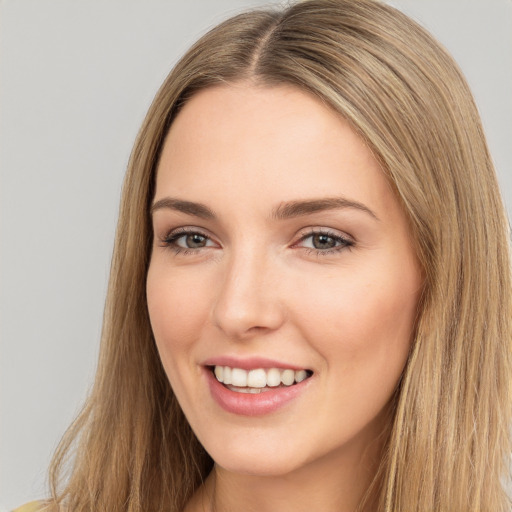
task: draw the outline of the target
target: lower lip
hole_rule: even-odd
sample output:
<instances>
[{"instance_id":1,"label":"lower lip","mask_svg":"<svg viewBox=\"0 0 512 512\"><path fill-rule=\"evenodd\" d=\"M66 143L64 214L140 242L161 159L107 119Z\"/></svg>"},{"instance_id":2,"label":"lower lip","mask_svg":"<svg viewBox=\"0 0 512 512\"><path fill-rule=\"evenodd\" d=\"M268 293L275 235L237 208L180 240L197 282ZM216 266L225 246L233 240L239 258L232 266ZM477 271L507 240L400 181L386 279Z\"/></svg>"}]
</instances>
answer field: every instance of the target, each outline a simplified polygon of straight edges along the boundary
<instances>
[{"instance_id":1,"label":"lower lip","mask_svg":"<svg viewBox=\"0 0 512 512\"><path fill-rule=\"evenodd\" d=\"M295 399L306 390L311 378L306 379L299 383L286 387L280 387L276 388L256 394L235 392L227 388L217 380L209 368L205 368L207 375L207 379L211 394L215 401L226 411L234 414L246 416L256 416L268 414L276 411Z\"/></svg>"}]
</instances>

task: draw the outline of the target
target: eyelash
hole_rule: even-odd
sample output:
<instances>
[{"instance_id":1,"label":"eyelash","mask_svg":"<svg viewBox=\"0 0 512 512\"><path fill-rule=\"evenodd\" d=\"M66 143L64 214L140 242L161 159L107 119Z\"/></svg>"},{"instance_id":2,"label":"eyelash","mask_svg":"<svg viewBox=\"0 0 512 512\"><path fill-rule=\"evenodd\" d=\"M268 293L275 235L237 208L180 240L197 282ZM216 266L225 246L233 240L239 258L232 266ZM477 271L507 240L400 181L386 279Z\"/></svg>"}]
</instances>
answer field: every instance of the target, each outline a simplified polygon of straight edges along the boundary
<instances>
[{"instance_id":1,"label":"eyelash","mask_svg":"<svg viewBox=\"0 0 512 512\"><path fill-rule=\"evenodd\" d=\"M354 245L353 241L340 235L324 229L311 229L306 233L301 234L300 240L292 245L295 246L303 242L309 238L315 236L325 236L334 240L335 244L339 244L334 247L324 250L311 247L310 248L302 247L309 254L314 254L318 256L323 256L328 255L342 251L346 249L351 249ZM171 232L164 237L161 241L161 246L172 249L175 254L186 255L196 253L205 247L193 248L184 248L177 245L177 241L184 236L198 235L208 240L212 240L209 236L199 230L195 229L180 228Z\"/></svg>"},{"instance_id":2,"label":"eyelash","mask_svg":"<svg viewBox=\"0 0 512 512\"><path fill-rule=\"evenodd\" d=\"M331 255L342 251L348 249L350 250L354 245L354 242L350 239L328 230L311 228L308 232L302 234L297 244L303 242L309 238L315 236L325 236L334 240L335 244L340 244L332 248L321 250L323 249L309 248L303 247L307 252L309 254L313 254L319 256Z\"/></svg>"},{"instance_id":3,"label":"eyelash","mask_svg":"<svg viewBox=\"0 0 512 512\"><path fill-rule=\"evenodd\" d=\"M207 239L208 240L212 240L209 236L197 229L178 228L180 229L172 231L165 236L161 241L161 246L172 249L175 254L181 254L183 255L192 254L203 248L185 248L181 247L176 244L177 240L185 236L192 235L198 235Z\"/></svg>"}]
</instances>

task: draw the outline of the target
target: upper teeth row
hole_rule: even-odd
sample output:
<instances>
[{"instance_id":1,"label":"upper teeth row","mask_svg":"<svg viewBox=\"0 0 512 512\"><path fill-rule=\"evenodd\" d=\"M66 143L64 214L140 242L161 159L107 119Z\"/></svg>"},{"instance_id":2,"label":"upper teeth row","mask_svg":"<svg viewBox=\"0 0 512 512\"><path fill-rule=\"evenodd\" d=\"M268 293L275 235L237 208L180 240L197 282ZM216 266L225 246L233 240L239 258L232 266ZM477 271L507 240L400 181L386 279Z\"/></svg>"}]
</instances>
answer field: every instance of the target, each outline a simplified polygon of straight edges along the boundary
<instances>
[{"instance_id":1,"label":"upper teeth row","mask_svg":"<svg viewBox=\"0 0 512 512\"><path fill-rule=\"evenodd\" d=\"M272 387L276 387L282 384L288 386L303 381L308 375L306 370L301 370L295 371L291 369L281 369L275 368L265 369L261 368L248 371L240 368L234 368L227 366L215 366L214 371L216 377L219 382L239 387L246 387L263 388L267 386Z\"/></svg>"}]
</instances>

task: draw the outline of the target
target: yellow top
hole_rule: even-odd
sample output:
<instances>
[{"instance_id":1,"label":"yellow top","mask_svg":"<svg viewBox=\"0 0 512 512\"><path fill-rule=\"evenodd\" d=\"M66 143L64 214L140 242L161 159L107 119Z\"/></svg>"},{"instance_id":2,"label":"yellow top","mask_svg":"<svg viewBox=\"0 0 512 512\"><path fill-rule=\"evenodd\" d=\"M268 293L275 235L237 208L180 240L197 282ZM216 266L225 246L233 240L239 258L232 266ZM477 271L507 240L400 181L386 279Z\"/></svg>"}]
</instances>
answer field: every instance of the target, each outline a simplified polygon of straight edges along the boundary
<instances>
[{"instance_id":1,"label":"yellow top","mask_svg":"<svg viewBox=\"0 0 512 512\"><path fill-rule=\"evenodd\" d=\"M13 512L36 512L41 510L43 506L44 503L41 501L33 501L31 502L26 504L12 511Z\"/></svg>"}]
</instances>

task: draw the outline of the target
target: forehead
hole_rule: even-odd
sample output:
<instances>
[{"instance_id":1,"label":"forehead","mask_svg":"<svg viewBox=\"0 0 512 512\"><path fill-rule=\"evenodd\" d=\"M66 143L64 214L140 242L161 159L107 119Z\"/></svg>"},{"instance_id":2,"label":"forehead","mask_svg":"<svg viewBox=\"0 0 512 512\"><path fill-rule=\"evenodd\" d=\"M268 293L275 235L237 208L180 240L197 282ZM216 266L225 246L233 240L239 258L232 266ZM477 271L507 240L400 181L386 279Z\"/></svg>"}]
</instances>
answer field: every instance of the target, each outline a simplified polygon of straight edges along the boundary
<instances>
[{"instance_id":1,"label":"forehead","mask_svg":"<svg viewBox=\"0 0 512 512\"><path fill-rule=\"evenodd\" d=\"M239 83L210 88L197 93L181 110L171 127L165 141L157 174L157 195L170 194L193 200L214 200L222 191L235 190L240 201L249 201L252 196L278 201L342 194L356 200L363 199L383 208L388 200L395 198L381 168L368 147L345 120L316 97L291 86L263 87Z\"/></svg>"}]
</instances>

